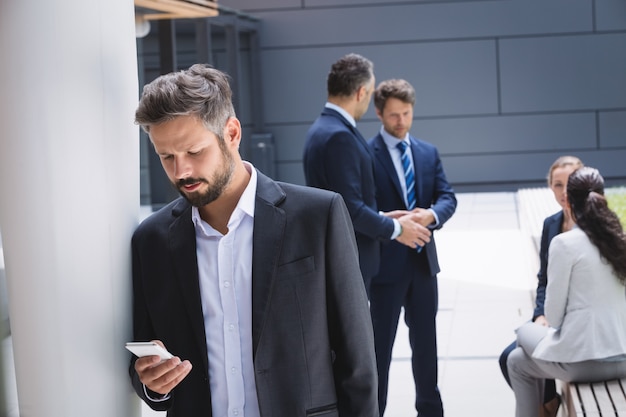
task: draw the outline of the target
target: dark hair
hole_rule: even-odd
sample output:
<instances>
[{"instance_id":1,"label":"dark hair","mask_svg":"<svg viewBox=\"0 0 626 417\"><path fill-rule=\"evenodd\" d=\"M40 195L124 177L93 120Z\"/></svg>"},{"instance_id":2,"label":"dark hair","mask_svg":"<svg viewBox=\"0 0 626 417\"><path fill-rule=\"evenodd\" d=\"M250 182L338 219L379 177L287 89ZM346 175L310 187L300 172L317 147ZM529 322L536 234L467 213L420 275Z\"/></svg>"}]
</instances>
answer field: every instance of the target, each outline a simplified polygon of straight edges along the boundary
<instances>
[{"instance_id":1,"label":"dark hair","mask_svg":"<svg viewBox=\"0 0 626 417\"><path fill-rule=\"evenodd\" d=\"M379 84L374 93L374 104L377 110L382 114L386 104L386 103L389 98L395 98L405 103L411 104L413 106L416 100L415 95L415 91L411 84L402 79L392 79L383 81Z\"/></svg>"},{"instance_id":2,"label":"dark hair","mask_svg":"<svg viewBox=\"0 0 626 417\"><path fill-rule=\"evenodd\" d=\"M608 206L604 193L604 180L597 169L589 167L580 167L569 176L567 188L567 197L570 204L573 217L580 229L584 231L594 245L598 247L600 253L612 266L617 276L622 283L626 283L626 236L618 217Z\"/></svg>"},{"instance_id":3,"label":"dark hair","mask_svg":"<svg viewBox=\"0 0 626 417\"><path fill-rule=\"evenodd\" d=\"M144 86L142 95L135 116L135 121L149 134L150 126L171 120L179 116L194 116L202 120L207 129L215 134L219 138L223 138L223 130L228 119L235 116L232 100L232 92L226 74L207 65L201 64L195 64L188 69L163 75Z\"/></svg>"},{"instance_id":4,"label":"dark hair","mask_svg":"<svg viewBox=\"0 0 626 417\"><path fill-rule=\"evenodd\" d=\"M327 88L329 96L343 96L347 97L352 95L357 92L359 88L367 84L373 78L373 63L369 60L358 54L352 53L342 57L336 62L332 66L327 78Z\"/></svg>"}]
</instances>

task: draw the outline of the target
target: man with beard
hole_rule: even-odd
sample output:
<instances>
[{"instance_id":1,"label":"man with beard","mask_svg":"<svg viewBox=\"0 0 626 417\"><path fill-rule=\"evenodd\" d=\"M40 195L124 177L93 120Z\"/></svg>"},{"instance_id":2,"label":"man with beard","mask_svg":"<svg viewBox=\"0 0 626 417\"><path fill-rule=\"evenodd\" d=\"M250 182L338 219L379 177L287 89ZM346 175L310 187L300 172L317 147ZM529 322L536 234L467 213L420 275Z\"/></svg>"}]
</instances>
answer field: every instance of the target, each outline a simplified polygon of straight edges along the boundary
<instances>
[{"instance_id":1,"label":"man with beard","mask_svg":"<svg viewBox=\"0 0 626 417\"><path fill-rule=\"evenodd\" d=\"M416 392L415 406L419 417L443 417L443 407L437 383L437 372L436 316L438 308L438 294L437 275L440 271L434 236L419 252L393 241L382 246L380 272L373 278L370 292L371 312L375 336L377 364L379 373L379 404L382 417L386 406L390 362L400 315L402 310L408 327L412 356L411 360ZM415 102L415 90L406 80L392 79L381 82L374 92L374 102L377 115L382 123L379 133L368 142L374 156L374 171L377 192L376 199L379 209L387 211L396 210L411 210L423 225L434 231L439 229L449 220L456 210L457 202L454 192L447 180L437 148L432 144L415 138L410 134L413 118L413 109Z\"/></svg>"},{"instance_id":2,"label":"man with beard","mask_svg":"<svg viewBox=\"0 0 626 417\"><path fill-rule=\"evenodd\" d=\"M377 381L371 319L359 269L357 248L349 215L340 194L273 181L242 160L238 152L242 128L234 112L227 75L206 65L195 65L187 70L165 75L145 86L135 117L137 122L149 135L168 177L183 196L149 217L137 229L132 239L134 339L140 341L156 340L176 357L163 361L156 355L132 359L129 371L136 393L153 409L167 412L168 417L192 417L201 416L290 417L323 414L343 416L378 416Z\"/></svg>"}]
</instances>

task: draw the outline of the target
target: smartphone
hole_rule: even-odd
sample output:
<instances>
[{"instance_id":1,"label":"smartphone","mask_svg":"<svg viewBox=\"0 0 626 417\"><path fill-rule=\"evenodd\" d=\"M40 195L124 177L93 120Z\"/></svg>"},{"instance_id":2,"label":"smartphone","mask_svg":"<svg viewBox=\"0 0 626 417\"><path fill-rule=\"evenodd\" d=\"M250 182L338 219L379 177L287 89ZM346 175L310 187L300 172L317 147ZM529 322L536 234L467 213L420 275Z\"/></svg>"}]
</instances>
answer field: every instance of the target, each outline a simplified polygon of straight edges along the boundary
<instances>
[{"instance_id":1,"label":"smartphone","mask_svg":"<svg viewBox=\"0 0 626 417\"><path fill-rule=\"evenodd\" d=\"M155 342L127 342L125 345L126 349L127 349L137 356L140 357L157 355L160 356L161 360L165 360L169 359L174 356L164 348Z\"/></svg>"}]
</instances>

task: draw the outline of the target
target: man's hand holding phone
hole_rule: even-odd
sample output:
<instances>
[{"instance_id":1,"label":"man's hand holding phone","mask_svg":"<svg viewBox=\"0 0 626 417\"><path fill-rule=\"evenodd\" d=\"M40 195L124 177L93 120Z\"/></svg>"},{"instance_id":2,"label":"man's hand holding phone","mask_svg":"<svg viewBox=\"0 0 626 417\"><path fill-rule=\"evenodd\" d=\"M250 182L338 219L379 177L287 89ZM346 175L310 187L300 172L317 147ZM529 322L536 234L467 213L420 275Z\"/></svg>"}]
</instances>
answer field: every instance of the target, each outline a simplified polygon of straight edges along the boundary
<instances>
[{"instance_id":1,"label":"man's hand holding phone","mask_svg":"<svg viewBox=\"0 0 626 417\"><path fill-rule=\"evenodd\" d=\"M136 361L134 366L140 380L149 390L161 395L167 395L188 375L192 368L191 364L188 360L182 361L177 357L170 354L165 348L162 342L157 340L150 342L131 342L126 345L127 349L133 352L139 357Z\"/></svg>"}]
</instances>

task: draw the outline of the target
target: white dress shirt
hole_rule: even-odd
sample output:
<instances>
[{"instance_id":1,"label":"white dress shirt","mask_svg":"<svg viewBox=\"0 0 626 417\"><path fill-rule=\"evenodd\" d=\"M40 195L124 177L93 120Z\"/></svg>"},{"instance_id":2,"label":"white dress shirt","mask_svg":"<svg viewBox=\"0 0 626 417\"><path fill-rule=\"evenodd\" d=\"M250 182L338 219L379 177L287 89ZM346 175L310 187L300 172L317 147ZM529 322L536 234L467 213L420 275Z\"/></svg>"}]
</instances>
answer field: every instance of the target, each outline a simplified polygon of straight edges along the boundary
<instances>
[{"instance_id":1,"label":"white dress shirt","mask_svg":"<svg viewBox=\"0 0 626 417\"><path fill-rule=\"evenodd\" d=\"M402 163L402 154L400 150L397 146L400 141L405 142L409 151L411 148L411 144L408 132L404 138L400 139L390 134L381 126L380 133L384 142L387 147L399 179L403 194L406 206L408 207L407 194L407 189L404 170ZM413 171L415 179L417 180L417 176L416 167L413 158L412 152L408 151L408 155ZM435 220L433 224L429 225L429 227L435 227L439 224L439 220L437 214L432 208L428 208L433 214ZM416 197L418 192L416 180L415 189Z\"/></svg>"},{"instance_id":2,"label":"white dress shirt","mask_svg":"<svg viewBox=\"0 0 626 417\"><path fill-rule=\"evenodd\" d=\"M209 376L213 415L223 417L260 417L255 381L252 340L252 243L257 174L252 165L246 162L246 167L251 175L250 180L228 222L228 231L224 236L201 219L197 207L192 207L192 219L196 232L197 254L200 288L208 354Z\"/></svg>"}]
</instances>

